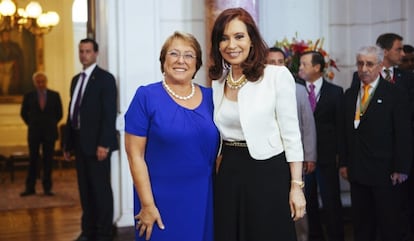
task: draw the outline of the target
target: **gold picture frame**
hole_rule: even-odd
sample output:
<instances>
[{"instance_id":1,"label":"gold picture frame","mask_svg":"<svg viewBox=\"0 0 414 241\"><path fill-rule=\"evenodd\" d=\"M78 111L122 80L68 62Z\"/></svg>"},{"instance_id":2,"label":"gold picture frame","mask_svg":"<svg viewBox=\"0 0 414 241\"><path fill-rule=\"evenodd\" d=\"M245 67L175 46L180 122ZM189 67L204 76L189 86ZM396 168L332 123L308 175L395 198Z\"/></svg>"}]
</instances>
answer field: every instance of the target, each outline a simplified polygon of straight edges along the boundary
<instances>
[{"instance_id":1,"label":"gold picture frame","mask_svg":"<svg viewBox=\"0 0 414 241\"><path fill-rule=\"evenodd\" d=\"M38 68L37 54L38 52L36 42L37 37L36 37L28 31L24 29L19 30L4 31L0 32L0 103L21 103L23 95L34 88L32 81L32 75Z\"/></svg>"}]
</instances>

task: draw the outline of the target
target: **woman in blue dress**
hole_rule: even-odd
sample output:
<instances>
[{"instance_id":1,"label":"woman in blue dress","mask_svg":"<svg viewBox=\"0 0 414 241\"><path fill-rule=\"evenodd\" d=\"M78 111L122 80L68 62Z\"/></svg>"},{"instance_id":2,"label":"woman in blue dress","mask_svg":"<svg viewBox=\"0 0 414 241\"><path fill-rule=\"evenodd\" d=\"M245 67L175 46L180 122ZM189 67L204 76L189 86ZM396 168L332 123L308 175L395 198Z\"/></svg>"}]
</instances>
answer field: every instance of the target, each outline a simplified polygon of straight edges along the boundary
<instances>
[{"instance_id":1,"label":"woman in blue dress","mask_svg":"<svg viewBox=\"0 0 414 241\"><path fill-rule=\"evenodd\" d=\"M139 87L125 115L125 145L134 185L134 209L136 224L136 240L169 241L174 240L213 241L213 211L212 180L219 143L219 135L212 118L213 112L212 93L211 89L194 84L193 80L202 63L201 47L195 37L190 34L179 32L175 32L163 45L160 55L161 69L164 79L160 82Z\"/></svg>"}]
</instances>

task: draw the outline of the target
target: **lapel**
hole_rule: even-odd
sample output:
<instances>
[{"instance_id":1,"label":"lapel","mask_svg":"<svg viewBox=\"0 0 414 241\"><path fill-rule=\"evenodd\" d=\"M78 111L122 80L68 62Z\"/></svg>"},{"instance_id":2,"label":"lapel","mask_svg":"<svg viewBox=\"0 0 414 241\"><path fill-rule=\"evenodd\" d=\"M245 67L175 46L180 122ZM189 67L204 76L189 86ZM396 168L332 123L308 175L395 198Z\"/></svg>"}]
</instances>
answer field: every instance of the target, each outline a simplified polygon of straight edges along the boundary
<instances>
[{"instance_id":1,"label":"lapel","mask_svg":"<svg viewBox=\"0 0 414 241\"><path fill-rule=\"evenodd\" d=\"M382 104L384 100L384 96L386 93L386 80L385 80L381 77L380 76L379 82L369 103L364 115L361 116L360 120L360 124L367 120L370 116L371 115L372 116L378 106Z\"/></svg>"},{"instance_id":2,"label":"lapel","mask_svg":"<svg viewBox=\"0 0 414 241\"><path fill-rule=\"evenodd\" d=\"M45 111L47 108L49 104L50 100L50 94L48 90L46 88L45 104L43 111ZM40 105L39 106L40 108Z\"/></svg>"},{"instance_id":3,"label":"lapel","mask_svg":"<svg viewBox=\"0 0 414 241\"><path fill-rule=\"evenodd\" d=\"M49 100L48 102L49 95L48 90L46 90L46 94L45 105L43 110L41 109L39 100L40 98L39 93L40 92L36 89L33 93L32 97L36 107L39 111L45 111L47 107Z\"/></svg>"},{"instance_id":4,"label":"lapel","mask_svg":"<svg viewBox=\"0 0 414 241\"><path fill-rule=\"evenodd\" d=\"M98 74L99 70L98 71L98 66L96 66L93 71L92 71L87 83L86 88L85 86L85 90L82 96L82 100L86 97L87 97L89 92L91 91L89 90L94 88L90 86L93 86L95 81L96 81L97 77L95 76Z\"/></svg>"},{"instance_id":5,"label":"lapel","mask_svg":"<svg viewBox=\"0 0 414 241\"><path fill-rule=\"evenodd\" d=\"M356 112L356 107L359 91L359 81L358 84L355 83L351 85L351 87L346 91L344 96L345 100L344 105L344 117L346 125L346 129L351 130L355 130L354 124Z\"/></svg>"},{"instance_id":6,"label":"lapel","mask_svg":"<svg viewBox=\"0 0 414 241\"><path fill-rule=\"evenodd\" d=\"M395 79L395 83L399 83L403 77L402 78L402 73L400 69L398 68L394 68L394 74L393 78Z\"/></svg>"},{"instance_id":7,"label":"lapel","mask_svg":"<svg viewBox=\"0 0 414 241\"><path fill-rule=\"evenodd\" d=\"M214 112L214 116L215 116L224 97L224 87L225 83L224 78L221 79L212 81L213 96Z\"/></svg>"},{"instance_id":8,"label":"lapel","mask_svg":"<svg viewBox=\"0 0 414 241\"><path fill-rule=\"evenodd\" d=\"M349 90L349 98L348 109L351 111L352 115L351 113L350 118L351 116L353 121L355 117L356 107L358 96L360 90L360 86L358 85L354 85L356 86L352 86Z\"/></svg>"},{"instance_id":9,"label":"lapel","mask_svg":"<svg viewBox=\"0 0 414 241\"><path fill-rule=\"evenodd\" d=\"M229 70L224 70L222 77L220 79L212 81L213 96L214 113L213 117L215 118L217 112L219 108L218 108L221 104L224 97L225 79L227 75L229 72Z\"/></svg>"},{"instance_id":10,"label":"lapel","mask_svg":"<svg viewBox=\"0 0 414 241\"><path fill-rule=\"evenodd\" d=\"M73 96L73 91L74 93L75 88L80 77L80 73L76 75L75 75L72 80L71 91L71 96Z\"/></svg>"},{"instance_id":11,"label":"lapel","mask_svg":"<svg viewBox=\"0 0 414 241\"><path fill-rule=\"evenodd\" d=\"M330 100L327 100L327 93L328 89L327 84L325 80L326 79L322 79L322 83L321 88L319 94L319 99L316 104L315 111L314 109L314 114L317 114L321 108L322 107L324 106L324 102Z\"/></svg>"}]
</instances>

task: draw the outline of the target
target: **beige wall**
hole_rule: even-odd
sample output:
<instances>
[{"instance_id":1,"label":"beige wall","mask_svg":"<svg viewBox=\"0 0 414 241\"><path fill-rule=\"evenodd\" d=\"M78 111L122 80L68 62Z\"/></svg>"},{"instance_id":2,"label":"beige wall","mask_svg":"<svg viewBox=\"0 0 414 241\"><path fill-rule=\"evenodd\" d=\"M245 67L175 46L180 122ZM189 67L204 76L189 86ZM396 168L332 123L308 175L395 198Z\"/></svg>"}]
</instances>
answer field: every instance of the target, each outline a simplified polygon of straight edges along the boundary
<instances>
[{"instance_id":1,"label":"beige wall","mask_svg":"<svg viewBox=\"0 0 414 241\"><path fill-rule=\"evenodd\" d=\"M73 37L73 30L71 13L73 0L63 0L55 1L37 0L42 6L44 11L56 11L60 16L60 23L48 34L44 35L44 59L45 71L49 79L48 84L49 88L58 91L61 95L64 111L65 117L69 99L69 87L71 78L74 74ZM19 115L20 109L20 104L2 104L0 106L0 146L26 145L26 127L21 119ZM16 1L19 7L25 6L30 1Z\"/></svg>"}]
</instances>

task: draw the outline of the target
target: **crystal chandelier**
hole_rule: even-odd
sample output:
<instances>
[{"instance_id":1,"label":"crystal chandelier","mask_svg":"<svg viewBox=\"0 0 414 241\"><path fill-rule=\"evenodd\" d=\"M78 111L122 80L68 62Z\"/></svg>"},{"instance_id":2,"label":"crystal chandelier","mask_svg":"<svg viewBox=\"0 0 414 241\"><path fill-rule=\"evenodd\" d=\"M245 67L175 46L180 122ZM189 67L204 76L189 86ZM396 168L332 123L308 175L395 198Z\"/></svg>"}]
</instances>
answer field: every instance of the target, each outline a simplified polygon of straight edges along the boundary
<instances>
[{"instance_id":1,"label":"crystal chandelier","mask_svg":"<svg viewBox=\"0 0 414 241\"><path fill-rule=\"evenodd\" d=\"M27 5L25 9L21 8L17 8L15 3L11 0L1 0L0 5L0 32L6 31L10 31L16 29L21 31L23 28L26 29L35 35L40 35L48 33L52 30L51 29L59 23L59 16L56 12L52 11L47 12L43 14L41 5L37 1L32 1Z\"/></svg>"}]
</instances>

